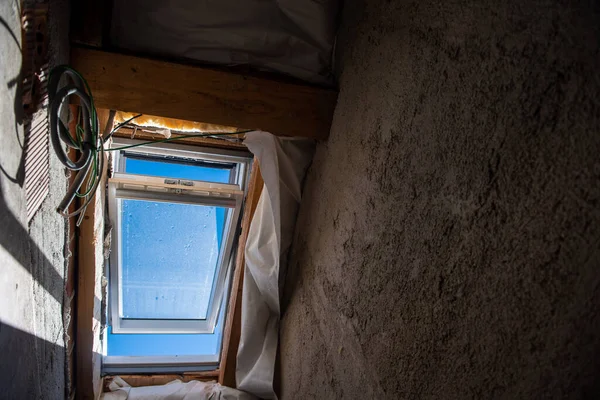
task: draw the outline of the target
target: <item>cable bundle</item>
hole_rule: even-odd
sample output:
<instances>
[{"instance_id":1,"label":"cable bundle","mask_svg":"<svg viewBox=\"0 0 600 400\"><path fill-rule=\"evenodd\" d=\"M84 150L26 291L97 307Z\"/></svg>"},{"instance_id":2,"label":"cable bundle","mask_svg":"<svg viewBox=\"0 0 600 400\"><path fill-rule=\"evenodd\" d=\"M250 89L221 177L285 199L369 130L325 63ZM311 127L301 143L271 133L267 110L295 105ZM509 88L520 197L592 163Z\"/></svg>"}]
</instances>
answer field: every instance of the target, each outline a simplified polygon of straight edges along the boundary
<instances>
[{"instance_id":1,"label":"cable bundle","mask_svg":"<svg viewBox=\"0 0 600 400\"><path fill-rule=\"evenodd\" d=\"M48 85L50 105L49 104L50 135L54 150L58 158L65 167L72 171L77 171L77 175L69 187L65 196L57 208L58 212L66 217L70 217L83 213L93 196L101 180L101 176L104 166L104 149L102 139L99 133L99 123L92 95L88 85L84 78L75 70L67 66L58 66L51 71ZM68 128L60 118L64 105L68 104L69 96L77 96L80 101L80 110L74 138ZM72 213L68 213L68 208L76 197L85 198L82 206ZM64 147L77 150L77 161L72 161ZM83 193L79 192L87 178L87 182ZM61 81L67 83L61 86Z\"/></svg>"}]
</instances>

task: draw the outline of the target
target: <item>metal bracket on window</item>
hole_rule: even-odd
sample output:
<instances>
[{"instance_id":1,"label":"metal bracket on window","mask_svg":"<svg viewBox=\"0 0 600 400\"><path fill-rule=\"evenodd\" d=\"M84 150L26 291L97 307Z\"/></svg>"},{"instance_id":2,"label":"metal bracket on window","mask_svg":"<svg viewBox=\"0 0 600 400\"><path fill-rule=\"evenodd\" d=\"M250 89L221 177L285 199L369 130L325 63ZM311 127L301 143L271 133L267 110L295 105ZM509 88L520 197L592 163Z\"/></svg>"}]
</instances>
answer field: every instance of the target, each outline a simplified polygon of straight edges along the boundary
<instances>
[{"instance_id":1,"label":"metal bracket on window","mask_svg":"<svg viewBox=\"0 0 600 400\"><path fill-rule=\"evenodd\" d=\"M164 181L165 184L173 185L177 185L193 187L194 186L194 182L189 180L185 180L177 179L166 178ZM175 190L174 188L174 193L178 194L182 194L182 189L178 188L176 188Z\"/></svg>"},{"instance_id":2,"label":"metal bracket on window","mask_svg":"<svg viewBox=\"0 0 600 400\"><path fill-rule=\"evenodd\" d=\"M165 185L166 184L176 185L189 186L191 187L194 186L194 182L189 180L174 179L168 178L164 180Z\"/></svg>"}]
</instances>

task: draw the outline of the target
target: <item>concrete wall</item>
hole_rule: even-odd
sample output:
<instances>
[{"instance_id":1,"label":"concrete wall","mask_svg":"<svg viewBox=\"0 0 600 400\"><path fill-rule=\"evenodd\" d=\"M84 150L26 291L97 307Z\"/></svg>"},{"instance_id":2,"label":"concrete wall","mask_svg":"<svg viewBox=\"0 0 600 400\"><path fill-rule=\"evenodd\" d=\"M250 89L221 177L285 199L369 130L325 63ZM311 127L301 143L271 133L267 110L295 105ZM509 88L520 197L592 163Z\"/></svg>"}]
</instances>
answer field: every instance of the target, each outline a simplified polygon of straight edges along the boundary
<instances>
[{"instance_id":1,"label":"concrete wall","mask_svg":"<svg viewBox=\"0 0 600 400\"><path fill-rule=\"evenodd\" d=\"M281 325L281 362L283 398L478 399L600 398L600 111L600 10L598 1L363 1L347 1L338 47L341 90L329 141L319 146L305 188L286 290L289 305Z\"/></svg>"},{"instance_id":2,"label":"concrete wall","mask_svg":"<svg viewBox=\"0 0 600 400\"><path fill-rule=\"evenodd\" d=\"M63 321L64 263L65 221L54 210L66 190L65 171L51 153L50 160L51 172L50 193L31 223L27 225L25 209L23 150L24 139L23 116L19 109L20 98L19 87L21 60L21 40L19 0L0 1L0 226L0 399L59 399L65 397L65 359ZM68 0L51 1L51 37L50 48L52 64L68 62L67 34L68 30Z\"/></svg>"}]
</instances>

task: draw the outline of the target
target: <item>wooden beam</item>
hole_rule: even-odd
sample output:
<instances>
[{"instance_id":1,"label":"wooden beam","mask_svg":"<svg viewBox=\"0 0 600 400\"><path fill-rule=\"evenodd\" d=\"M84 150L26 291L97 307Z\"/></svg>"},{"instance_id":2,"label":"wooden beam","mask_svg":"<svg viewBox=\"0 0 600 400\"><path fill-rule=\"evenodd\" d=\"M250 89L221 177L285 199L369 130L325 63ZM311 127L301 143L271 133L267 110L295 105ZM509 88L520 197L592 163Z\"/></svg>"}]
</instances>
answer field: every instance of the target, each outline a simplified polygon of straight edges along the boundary
<instances>
[{"instance_id":1,"label":"wooden beam","mask_svg":"<svg viewBox=\"0 0 600 400\"><path fill-rule=\"evenodd\" d=\"M312 86L281 82L223 71L95 50L73 47L71 54L71 63L88 81L97 107L237 127L247 129L261 129L279 136L295 136L316 139L327 139L337 98L337 92Z\"/></svg>"},{"instance_id":2,"label":"wooden beam","mask_svg":"<svg viewBox=\"0 0 600 400\"><path fill-rule=\"evenodd\" d=\"M241 330L241 306L245 257L244 252L249 230L250 224L254 215L264 184L259 168L258 161L255 159L251 173L249 187L244 209L244 213L242 221L242 231L240 235L236 259L236 266L230 295L228 312L224 329L223 338L223 346L221 357L219 378L218 382L223 385L235 388L236 384L235 375L237 354L239 345Z\"/></svg>"},{"instance_id":3,"label":"wooden beam","mask_svg":"<svg viewBox=\"0 0 600 400\"><path fill-rule=\"evenodd\" d=\"M81 224L79 228L76 302L76 340L75 344L76 354L76 395L78 399L96 399L101 388L100 370L101 366L101 344L99 338L101 326L101 306L97 299L102 298L101 277L104 261L103 243L104 235L104 185L100 184L86 210ZM101 129L109 122L109 110L98 110L98 117ZM106 171L106 161L103 175Z\"/></svg>"}]
</instances>

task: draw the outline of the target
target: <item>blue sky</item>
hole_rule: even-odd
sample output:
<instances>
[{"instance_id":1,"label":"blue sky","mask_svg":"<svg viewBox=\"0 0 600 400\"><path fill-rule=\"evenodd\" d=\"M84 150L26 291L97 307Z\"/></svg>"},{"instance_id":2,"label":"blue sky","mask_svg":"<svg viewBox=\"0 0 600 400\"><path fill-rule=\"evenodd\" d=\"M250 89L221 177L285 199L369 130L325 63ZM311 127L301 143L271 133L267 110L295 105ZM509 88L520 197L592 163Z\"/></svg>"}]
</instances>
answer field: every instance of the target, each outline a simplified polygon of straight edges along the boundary
<instances>
[{"instance_id":1,"label":"blue sky","mask_svg":"<svg viewBox=\"0 0 600 400\"><path fill-rule=\"evenodd\" d=\"M125 317L138 318L205 318L222 238L226 208L129 200L123 200L121 233L123 242L122 259L123 313ZM222 308L214 334L112 334L109 326L108 337L108 355L185 355L214 354L220 350L224 313ZM229 179L229 170L127 158L125 172L146 175L227 183Z\"/></svg>"}]
</instances>

